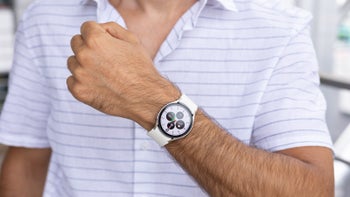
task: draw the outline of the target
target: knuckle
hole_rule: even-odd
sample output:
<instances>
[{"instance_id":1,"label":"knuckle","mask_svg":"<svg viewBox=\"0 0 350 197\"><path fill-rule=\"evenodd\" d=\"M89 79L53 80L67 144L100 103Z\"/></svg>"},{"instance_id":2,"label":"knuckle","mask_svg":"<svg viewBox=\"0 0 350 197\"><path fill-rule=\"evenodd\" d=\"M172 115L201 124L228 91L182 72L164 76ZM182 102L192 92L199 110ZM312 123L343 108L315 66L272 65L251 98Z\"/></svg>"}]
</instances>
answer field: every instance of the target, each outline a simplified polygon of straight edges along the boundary
<instances>
[{"instance_id":1,"label":"knuckle","mask_svg":"<svg viewBox=\"0 0 350 197\"><path fill-rule=\"evenodd\" d=\"M70 90L72 94L76 99L80 101L85 102L87 101L87 98L85 88L83 84L79 83L75 83L71 88Z\"/></svg>"},{"instance_id":2,"label":"knuckle","mask_svg":"<svg viewBox=\"0 0 350 197\"><path fill-rule=\"evenodd\" d=\"M80 62L80 63L89 61L90 54L89 56L88 53L88 52L86 48L82 48L79 52L75 54L75 57L78 62Z\"/></svg>"},{"instance_id":3,"label":"knuckle","mask_svg":"<svg viewBox=\"0 0 350 197\"><path fill-rule=\"evenodd\" d=\"M81 100L77 98L79 97L81 91L80 90L79 84L73 76L69 76L71 77L68 77L66 81L68 89L74 97L78 99L79 100Z\"/></svg>"},{"instance_id":4,"label":"knuckle","mask_svg":"<svg viewBox=\"0 0 350 197\"><path fill-rule=\"evenodd\" d=\"M83 40L81 35L75 35L71 38L70 45L73 52L74 53L80 52L79 51L81 48L83 44Z\"/></svg>"},{"instance_id":5,"label":"knuckle","mask_svg":"<svg viewBox=\"0 0 350 197\"><path fill-rule=\"evenodd\" d=\"M75 45L77 42L79 38L80 40L81 35L78 34L74 35L71 39L70 44L71 42L71 46Z\"/></svg>"},{"instance_id":6,"label":"knuckle","mask_svg":"<svg viewBox=\"0 0 350 197\"><path fill-rule=\"evenodd\" d=\"M72 75L73 78L74 76L74 80L79 81L83 81L87 79L89 77L86 74L86 73L85 69L79 66L74 65L70 64L69 66L68 64L68 68Z\"/></svg>"},{"instance_id":7,"label":"knuckle","mask_svg":"<svg viewBox=\"0 0 350 197\"><path fill-rule=\"evenodd\" d=\"M68 68L69 68L75 64L75 56L70 56L69 58L68 56L67 63Z\"/></svg>"},{"instance_id":8,"label":"knuckle","mask_svg":"<svg viewBox=\"0 0 350 197\"><path fill-rule=\"evenodd\" d=\"M91 91L89 91L89 87L83 84L84 83L80 83L72 76L71 76L67 78L67 85L69 90L74 98L81 102L92 106L95 108L99 109L104 110L104 106L103 103L99 102L100 99L98 97L100 96L96 96L91 93Z\"/></svg>"},{"instance_id":9,"label":"knuckle","mask_svg":"<svg viewBox=\"0 0 350 197\"><path fill-rule=\"evenodd\" d=\"M84 70L80 67L78 67L74 69L72 73L75 77L79 79L84 77Z\"/></svg>"},{"instance_id":10,"label":"knuckle","mask_svg":"<svg viewBox=\"0 0 350 197\"><path fill-rule=\"evenodd\" d=\"M95 34L87 39L86 38L86 42L87 46L94 48L99 46L99 45L101 41L102 38L103 40L103 35L98 33L96 34Z\"/></svg>"},{"instance_id":11,"label":"knuckle","mask_svg":"<svg viewBox=\"0 0 350 197\"><path fill-rule=\"evenodd\" d=\"M81 31L84 32L84 31L89 29L96 25L97 23L93 21L86 21L82 23L81 27Z\"/></svg>"},{"instance_id":12,"label":"knuckle","mask_svg":"<svg viewBox=\"0 0 350 197\"><path fill-rule=\"evenodd\" d=\"M73 76L69 76L66 80L66 85L67 83L68 90L72 90L71 89L74 85L74 81L75 81Z\"/></svg>"}]
</instances>

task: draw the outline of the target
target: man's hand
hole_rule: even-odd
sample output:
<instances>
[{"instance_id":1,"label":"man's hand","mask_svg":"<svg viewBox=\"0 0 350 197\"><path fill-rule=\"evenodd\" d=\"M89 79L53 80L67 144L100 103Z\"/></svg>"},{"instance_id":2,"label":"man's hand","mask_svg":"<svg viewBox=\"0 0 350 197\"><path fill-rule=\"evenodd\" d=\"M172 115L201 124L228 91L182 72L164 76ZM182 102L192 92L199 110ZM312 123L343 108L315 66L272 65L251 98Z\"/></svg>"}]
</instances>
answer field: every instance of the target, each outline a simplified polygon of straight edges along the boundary
<instances>
[{"instance_id":1,"label":"man's hand","mask_svg":"<svg viewBox=\"0 0 350 197\"><path fill-rule=\"evenodd\" d=\"M108 114L131 119L137 122L146 129L150 129L154 123L156 114L162 106L168 102L175 100L180 96L176 87L170 82L161 76L155 68L152 60L141 44L136 36L115 23L111 23L100 24L93 22L85 22L81 28L81 35L75 35L71 41L71 46L75 56L68 57L68 68L72 74L67 80L68 89L76 99L97 109L98 110Z\"/></svg>"}]
</instances>

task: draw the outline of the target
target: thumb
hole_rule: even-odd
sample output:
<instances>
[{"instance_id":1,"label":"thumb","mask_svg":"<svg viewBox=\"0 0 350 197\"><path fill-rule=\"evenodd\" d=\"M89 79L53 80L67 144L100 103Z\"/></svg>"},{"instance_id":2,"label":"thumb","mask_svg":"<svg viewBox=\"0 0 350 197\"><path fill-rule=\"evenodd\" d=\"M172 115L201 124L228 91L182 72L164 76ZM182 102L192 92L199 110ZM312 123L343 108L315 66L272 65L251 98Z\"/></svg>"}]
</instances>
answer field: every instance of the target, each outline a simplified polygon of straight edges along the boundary
<instances>
[{"instance_id":1,"label":"thumb","mask_svg":"<svg viewBox=\"0 0 350 197\"><path fill-rule=\"evenodd\" d=\"M135 43L135 44L139 43L139 40L136 35L135 35L121 26L114 22L109 22L100 24L102 27L104 29L112 36L118 39L131 43Z\"/></svg>"}]
</instances>

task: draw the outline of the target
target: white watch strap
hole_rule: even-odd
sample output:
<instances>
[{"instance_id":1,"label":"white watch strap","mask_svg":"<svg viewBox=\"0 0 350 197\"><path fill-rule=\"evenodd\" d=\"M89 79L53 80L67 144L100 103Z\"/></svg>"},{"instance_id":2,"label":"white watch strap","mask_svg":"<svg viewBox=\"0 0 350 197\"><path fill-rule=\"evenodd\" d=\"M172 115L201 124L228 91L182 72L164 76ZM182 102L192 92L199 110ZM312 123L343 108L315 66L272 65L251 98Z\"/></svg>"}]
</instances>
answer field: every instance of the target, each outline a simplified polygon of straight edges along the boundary
<instances>
[{"instance_id":1,"label":"white watch strap","mask_svg":"<svg viewBox=\"0 0 350 197\"><path fill-rule=\"evenodd\" d=\"M178 102L182 103L187 106L190 110L192 114L196 114L194 113L196 112L198 107L190 98L183 94L182 95L178 101Z\"/></svg>"},{"instance_id":2,"label":"white watch strap","mask_svg":"<svg viewBox=\"0 0 350 197\"><path fill-rule=\"evenodd\" d=\"M170 142L171 138L166 136L160 131L158 127L156 127L154 128L146 134L155 140L160 146L164 146Z\"/></svg>"}]
</instances>

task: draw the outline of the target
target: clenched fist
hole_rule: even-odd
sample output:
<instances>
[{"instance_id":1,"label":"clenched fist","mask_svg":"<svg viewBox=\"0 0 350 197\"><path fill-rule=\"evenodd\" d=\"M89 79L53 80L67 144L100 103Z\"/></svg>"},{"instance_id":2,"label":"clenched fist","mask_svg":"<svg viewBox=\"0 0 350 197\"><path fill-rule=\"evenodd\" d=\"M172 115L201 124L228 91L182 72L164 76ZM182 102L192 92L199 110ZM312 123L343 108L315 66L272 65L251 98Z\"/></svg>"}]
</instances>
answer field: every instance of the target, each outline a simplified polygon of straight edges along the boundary
<instances>
[{"instance_id":1,"label":"clenched fist","mask_svg":"<svg viewBox=\"0 0 350 197\"><path fill-rule=\"evenodd\" d=\"M72 74L67 80L67 86L72 95L78 100L93 107L98 110L111 115L132 119L148 130L153 126L158 112L163 105L179 98L180 94L177 88L170 82L161 76L155 68L152 60L135 35L115 23L109 23L99 24L95 22L86 22L81 26L81 35L75 35L71 41L71 45L74 55L68 58L68 68Z\"/></svg>"}]
</instances>

